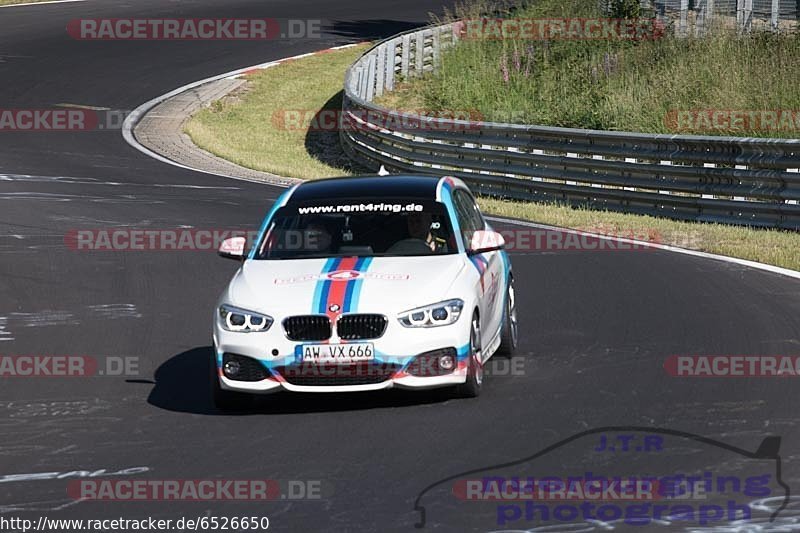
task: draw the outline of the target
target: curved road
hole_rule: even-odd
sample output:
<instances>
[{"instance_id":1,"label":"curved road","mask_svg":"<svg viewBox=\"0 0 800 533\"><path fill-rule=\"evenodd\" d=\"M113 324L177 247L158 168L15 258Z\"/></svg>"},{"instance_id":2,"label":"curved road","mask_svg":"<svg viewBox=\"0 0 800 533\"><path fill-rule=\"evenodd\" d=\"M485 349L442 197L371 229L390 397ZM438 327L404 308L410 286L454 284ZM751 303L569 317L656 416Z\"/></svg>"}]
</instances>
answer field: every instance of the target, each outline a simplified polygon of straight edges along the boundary
<instances>
[{"instance_id":1,"label":"curved road","mask_svg":"<svg viewBox=\"0 0 800 533\"><path fill-rule=\"evenodd\" d=\"M76 252L65 247L64 236L69 230L117 227L148 228L255 228L280 189L185 171L150 159L125 144L119 131L0 134L0 355L49 354L139 358L140 377L0 379L0 518L172 518L204 516L268 516L278 531L409 531L418 519L414 499L426 487L452 475L521 458L579 432L603 426L638 426L675 429L712 438L753 451L765 436L781 435L782 479L791 487L800 487L800 432L795 411L800 392L797 379L682 379L669 377L662 367L667 356L681 354L800 355L800 281L717 261L659 251L559 252L531 251L514 255L522 333L520 372L490 377L481 399L461 402L441 393L268 397L251 413L233 416L213 411L207 392L211 308L236 266L207 252ZM186 83L237 68L344 43L391 35L428 20L427 11L439 7L426 0L364 1L163 0L91 1L0 9L0 109L49 108L63 103L126 110ZM64 31L69 20L87 17L260 17L324 19L324 38L254 42L79 42ZM136 467L122 479L239 479L320 480L326 496L319 501L236 502L80 502L67 495L68 481L104 469L109 473ZM639 472L662 468L666 455L675 469L745 471L749 466L695 442L655 453L612 457L573 450L543 463L552 476L576 468L611 473L621 464L635 464ZM488 530L491 526L455 519L472 516L442 500L443 514L428 513L427 527L442 531ZM14 474L62 473L62 479L23 479ZM536 524L527 521L513 524L521 530ZM664 523L664 529L687 527Z\"/></svg>"}]
</instances>

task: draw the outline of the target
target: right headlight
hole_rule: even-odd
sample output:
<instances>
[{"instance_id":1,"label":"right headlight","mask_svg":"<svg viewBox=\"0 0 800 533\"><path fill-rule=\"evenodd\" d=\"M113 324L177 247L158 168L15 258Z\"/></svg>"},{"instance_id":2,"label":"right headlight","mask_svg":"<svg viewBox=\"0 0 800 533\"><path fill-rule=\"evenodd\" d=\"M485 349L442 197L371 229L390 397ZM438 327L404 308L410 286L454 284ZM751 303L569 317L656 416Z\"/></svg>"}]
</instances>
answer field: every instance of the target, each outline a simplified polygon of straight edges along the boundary
<instances>
[{"instance_id":1,"label":"right headlight","mask_svg":"<svg viewBox=\"0 0 800 533\"><path fill-rule=\"evenodd\" d=\"M458 319L465 303L459 299L453 299L403 312L398 315L398 320L404 327L413 328L423 327L424 328L444 326L455 323Z\"/></svg>"},{"instance_id":2,"label":"right headlight","mask_svg":"<svg viewBox=\"0 0 800 533\"><path fill-rule=\"evenodd\" d=\"M228 331L235 332L260 332L267 331L271 326L273 322L272 318L262 313L244 310L227 304L224 304L219 307L218 312L219 322L222 328Z\"/></svg>"}]
</instances>

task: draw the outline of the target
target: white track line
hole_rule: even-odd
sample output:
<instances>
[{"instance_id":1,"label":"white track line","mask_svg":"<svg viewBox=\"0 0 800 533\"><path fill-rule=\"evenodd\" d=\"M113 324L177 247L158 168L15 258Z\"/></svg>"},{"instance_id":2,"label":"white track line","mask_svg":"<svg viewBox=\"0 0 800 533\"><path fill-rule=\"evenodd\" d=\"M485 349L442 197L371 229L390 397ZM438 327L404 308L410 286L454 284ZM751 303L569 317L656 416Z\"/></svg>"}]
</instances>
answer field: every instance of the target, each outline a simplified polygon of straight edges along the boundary
<instances>
[{"instance_id":1,"label":"white track line","mask_svg":"<svg viewBox=\"0 0 800 533\"><path fill-rule=\"evenodd\" d=\"M528 227L556 231L623 243L646 247L708 259L723 261L786 276L796 279L800 279L800 272L775 266L748 260L725 256L656 243L606 235L557 227L531 222L499 217L487 216L488 220Z\"/></svg>"},{"instance_id":2,"label":"white track line","mask_svg":"<svg viewBox=\"0 0 800 533\"><path fill-rule=\"evenodd\" d=\"M161 103L177 95L205 84L225 79L233 79L254 71L268 69L284 63L301 58L324 53L333 50L339 50L356 46L363 43L353 43L306 54L302 54L238 69L201 80L185 85L142 104L132 111L126 118L122 127L122 135L127 143L141 152L159 161L176 167L209 175L258 183L262 183L287 188L291 185L278 185L263 182L259 180L241 177L236 177L187 166L169 159L149 149L138 142L135 138L133 131L140 120L152 109ZM82 0L62 0L66 1L84 1Z\"/></svg>"},{"instance_id":3,"label":"white track line","mask_svg":"<svg viewBox=\"0 0 800 533\"><path fill-rule=\"evenodd\" d=\"M22 7L27 6L33 6L46 5L66 3L85 2L87 0L50 0L43 2L29 2L17 4L1 5L0 4L0 8Z\"/></svg>"},{"instance_id":4,"label":"white track line","mask_svg":"<svg viewBox=\"0 0 800 533\"><path fill-rule=\"evenodd\" d=\"M211 175L269 185L275 187L289 188L289 185L277 185L254 180L226 175L189 167L168 159L152 151L137 142L133 134L133 130L140 119L151 109L166 100L183 92L220 79L233 78L248 72L274 67L284 62L329 51L357 46L360 42L332 48L318 52L291 57L250 67L246 67L188 84L147 102L136 108L125 120L122 131L124 139L133 147L151 157L168 164L184 169ZM762 263L747 260L638 240L579 231L531 222L487 216L487 219L514 225L539 228L595 237L601 239L655 248L661 250L702 258L726 262L781 275L800 280L800 272ZM82 1L80 0L61 0L65 1Z\"/></svg>"}]
</instances>

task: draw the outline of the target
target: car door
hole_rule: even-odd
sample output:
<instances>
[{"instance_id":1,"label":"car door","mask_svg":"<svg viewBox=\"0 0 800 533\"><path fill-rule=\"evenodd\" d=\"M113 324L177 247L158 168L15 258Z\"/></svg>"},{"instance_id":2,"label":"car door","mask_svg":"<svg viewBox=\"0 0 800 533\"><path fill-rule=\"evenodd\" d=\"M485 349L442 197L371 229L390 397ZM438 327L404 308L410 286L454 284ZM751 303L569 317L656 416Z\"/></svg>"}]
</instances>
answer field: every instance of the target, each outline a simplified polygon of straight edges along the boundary
<instances>
[{"instance_id":1,"label":"car door","mask_svg":"<svg viewBox=\"0 0 800 533\"><path fill-rule=\"evenodd\" d=\"M503 300L502 296L503 266L499 251L493 251L469 256L470 260L480 275L478 289L480 296L480 302L481 330L483 346L486 350L490 349L489 343L494 339L502 324ZM454 202L461 232L466 246L468 246L475 231L489 229L474 199L470 193L462 189L457 189L454 193Z\"/></svg>"}]
</instances>

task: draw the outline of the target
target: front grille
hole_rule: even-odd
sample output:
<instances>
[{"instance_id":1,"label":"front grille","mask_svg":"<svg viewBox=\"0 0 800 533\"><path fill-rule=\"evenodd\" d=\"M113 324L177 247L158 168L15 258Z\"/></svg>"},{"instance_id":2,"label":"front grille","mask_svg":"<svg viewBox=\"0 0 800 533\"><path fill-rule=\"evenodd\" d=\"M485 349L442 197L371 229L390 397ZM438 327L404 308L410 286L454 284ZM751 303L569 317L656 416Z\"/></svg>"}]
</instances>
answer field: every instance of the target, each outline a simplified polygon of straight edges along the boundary
<instances>
[{"instance_id":1,"label":"front grille","mask_svg":"<svg viewBox=\"0 0 800 533\"><path fill-rule=\"evenodd\" d=\"M268 377L268 373L262 364L258 361L252 358L236 354L223 353L223 370L228 362L238 363L239 367L239 371L234 375L224 374L226 378L237 381L244 381L251 382L260 381Z\"/></svg>"},{"instance_id":2,"label":"front grille","mask_svg":"<svg viewBox=\"0 0 800 533\"><path fill-rule=\"evenodd\" d=\"M302 316L294 316L286 318L283 322L284 329L289 339L295 341L320 341L329 339L331 336L331 326L329 318L324 315L304 315Z\"/></svg>"},{"instance_id":3,"label":"front grille","mask_svg":"<svg viewBox=\"0 0 800 533\"><path fill-rule=\"evenodd\" d=\"M341 316L337 323L337 331L340 338L346 340L358 340L373 339L381 337L385 331L387 326L387 319L385 316L376 314L351 314Z\"/></svg>"},{"instance_id":4,"label":"front grille","mask_svg":"<svg viewBox=\"0 0 800 533\"><path fill-rule=\"evenodd\" d=\"M457 353L454 348L446 348L421 354L415 357L407 367L406 372L411 375L419 377L430 377L446 375L453 373L454 369L447 370L440 367L439 362L439 358L443 356L450 356L456 359Z\"/></svg>"},{"instance_id":5,"label":"front grille","mask_svg":"<svg viewBox=\"0 0 800 533\"><path fill-rule=\"evenodd\" d=\"M275 368L289 384L301 386L338 386L378 384L390 378L400 369L402 365L374 362L367 362L350 365L319 365L307 363Z\"/></svg>"}]
</instances>

